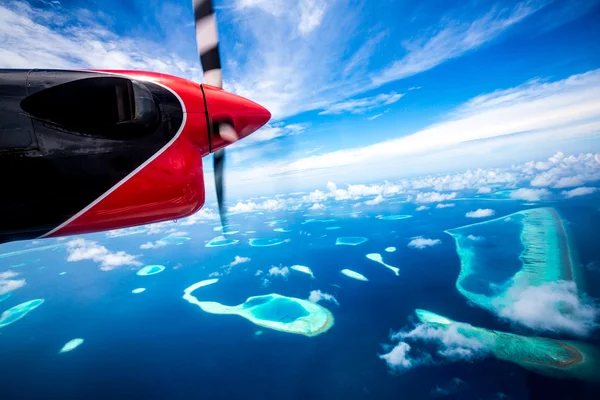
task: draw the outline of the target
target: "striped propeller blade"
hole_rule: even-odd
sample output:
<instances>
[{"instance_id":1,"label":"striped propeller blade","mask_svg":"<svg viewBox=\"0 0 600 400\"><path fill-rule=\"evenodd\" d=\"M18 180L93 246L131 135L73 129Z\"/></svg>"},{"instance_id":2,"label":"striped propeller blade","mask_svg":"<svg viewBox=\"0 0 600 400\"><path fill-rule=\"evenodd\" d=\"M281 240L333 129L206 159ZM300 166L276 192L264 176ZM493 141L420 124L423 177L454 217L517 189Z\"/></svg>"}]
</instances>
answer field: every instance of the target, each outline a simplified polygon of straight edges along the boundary
<instances>
[{"instance_id":1,"label":"striped propeller blade","mask_svg":"<svg viewBox=\"0 0 600 400\"><path fill-rule=\"evenodd\" d=\"M204 74L204 82L210 85L222 88L223 86L222 80L221 63L219 51L219 46L218 33L215 13L212 0L193 0L197 47Z\"/></svg>"},{"instance_id":2,"label":"striped propeller blade","mask_svg":"<svg viewBox=\"0 0 600 400\"><path fill-rule=\"evenodd\" d=\"M218 30L212 0L193 0L197 47L204 74L204 83L221 88L223 87L220 55L219 50ZM225 153L224 149L219 149L213 155L213 166L216 192L218 205L222 228L224 233L227 226L226 215L224 205L224 173ZM218 131L222 138L230 142L237 141L237 135L233 126L221 122L218 126Z\"/></svg>"}]
</instances>

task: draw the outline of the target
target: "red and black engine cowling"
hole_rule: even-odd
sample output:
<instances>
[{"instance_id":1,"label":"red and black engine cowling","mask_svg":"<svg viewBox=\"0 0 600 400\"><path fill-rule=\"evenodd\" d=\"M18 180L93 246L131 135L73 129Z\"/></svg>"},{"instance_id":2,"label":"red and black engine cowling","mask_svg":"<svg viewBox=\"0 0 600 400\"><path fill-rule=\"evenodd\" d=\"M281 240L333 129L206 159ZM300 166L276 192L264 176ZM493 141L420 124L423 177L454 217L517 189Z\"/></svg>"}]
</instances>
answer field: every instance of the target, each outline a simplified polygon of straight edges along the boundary
<instances>
[{"instance_id":1,"label":"red and black engine cowling","mask_svg":"<svg viewBox=\"0 0 600 400\"><path fill-rule=\"evenodd\" d=\"M0 198L0 242L94 232L181 218L193 214L205 203L202 157L227 145L214 130L223 121L233 125L240 139L254 132L269 120L271 114L258 104L220 89L164 74L136 71L0 70L0 165L2 194Z\"/></svg>"}]
</instances>

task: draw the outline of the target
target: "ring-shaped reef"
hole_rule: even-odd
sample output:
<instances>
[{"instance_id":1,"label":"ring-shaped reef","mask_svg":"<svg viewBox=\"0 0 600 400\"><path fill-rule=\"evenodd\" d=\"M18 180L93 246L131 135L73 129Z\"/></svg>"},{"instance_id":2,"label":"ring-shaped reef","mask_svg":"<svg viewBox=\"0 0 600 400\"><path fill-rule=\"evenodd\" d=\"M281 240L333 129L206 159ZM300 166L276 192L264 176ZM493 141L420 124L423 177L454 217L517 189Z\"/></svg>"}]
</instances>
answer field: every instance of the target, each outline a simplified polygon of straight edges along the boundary
<instances>
[{"instance_id":1,"label":"ring-shaped reef","mask_svg":"<svg viewBox=\"0 0 600 400\"><path fill-rule=\"evenodd\" d=\"M368 239L364 237L338 237L336 241L336 245L345 245L356 246L366 242Z\"/></svg>"},{"instance_id":2,"label":"ring-shaped reef","mask_svg":"<svg viewBox=\"0 0 600 400\"><path fill-rule=\"evenodd\" d=\"M334 325L334 318L330 311L323 307L307 300L284 296L274 293L266 295L249 297L244 303L234 306L229 306L214 302L198 300L192 293L201 287L218 283L218 278L197 282L184 290L183 299L198 306L205 312L215 314L230 314L240 316L259 326L287 333L298 334L311 337L324 333Z\"/></svg>"},{"instance_id":3,"label":"ring-shaped reef","mask_svg":"<svg viewBox=\"0 0 600 400\"><path fill-rule=\"evenodd\" d=\"M238 244L239 240L235 239L227 239L223 237L218 237L214 238L205 245L205 247L219 247Z\"/></svg>"},{"instance_id":4,"label":"ring-shaped reef","mask_svg":"<svg viewBox=\"0 0 600 400\"><path fill-rule=\"evenodd\" d=\"M248 240L251 247L264 247L275 246L283 243L289 241L289 239L271 238L253 238Z\"/></svg>"},{"instance_id":5,"label":"ring-shaped reef","mask_svg":"<svg viewBox=\"0 0 600 400\"><path fill-rule=\"evenodd\" d=\"M163 272L165 269L165 267L161 265L147 265L142 268L135 273L139 276L145 276L154 275Z\"/></svg>"},{"instance_id":6,"label":"ring-shaped reef","mask_svg":"<svg viewBox=\"0 0 600 400\"><path fill-rule=\"evenodd\" d=\"M400 220L405 219L412 218L412 215L390 215L386 216L378 216L377 218L381 220Z\"/></svg>"}]
</instances>

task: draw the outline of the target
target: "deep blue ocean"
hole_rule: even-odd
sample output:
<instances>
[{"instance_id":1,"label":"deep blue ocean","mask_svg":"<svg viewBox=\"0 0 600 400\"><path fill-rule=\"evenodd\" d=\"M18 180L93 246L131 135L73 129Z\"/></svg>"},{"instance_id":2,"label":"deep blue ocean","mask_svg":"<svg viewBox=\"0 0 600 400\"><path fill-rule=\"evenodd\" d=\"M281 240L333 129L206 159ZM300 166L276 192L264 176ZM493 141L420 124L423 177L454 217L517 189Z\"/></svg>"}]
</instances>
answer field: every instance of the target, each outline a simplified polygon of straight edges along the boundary
<instances>
[{"instance_id":1,"label":"deep blue ocean","mask_svg":"<svg viewBox=\"0 0 600 400\"><path fill-rule=\"evenodd\" d=\"M0 273L24 262L40 260L11 268L28 282L0 304L1 311L34 298L44 299L44 303L13 324L0 328L0 399L268 399L421 399L434 398L463 399L600 399L600 386L581 381L553 379L529 372L517 365L489 358L480 361L418 366L402 374L392 373L380 357L391 333L414 323L414 309L421 308L480 327L532 335L499 320L487 310L471 305L454 287L460 268L453 238L443 231L476 222L465 217L465 212L479 208L494 208L495 218L531 207L520 201L484 201L475 199L454 201L456 207L416 212L413 204L401 203L354 209L343 204L318 212L318 217L305 216L307 210L230 215L229 222L239 233L228 236L239 241L236 245L207 248L204 244L218 234L215 221L176 227L192 239L183 244L143 250L139 246L167 235L143 233L112 238L103 233L82 236L112 250L138 255L144 265L158 264L167 267L161 274L138 277L137 268L125 267L103 272L93 260L66 262L67 252L64 247L0 259ZM236 306L251 296L273 293L305 299L313 289L332 294L340 304L320 303L334 314L335 326L317 337L307 337L261 328L238 316L209 314L182 299L183 290L233 261L236 254L252 260L235 266L215 284L195 291L197 298ZM600 219L598 196L560 203L541 203L534 205L555 207L571 229L591 296L600 297L600 269L592 267L600 261L597 233ZM271 285L264 287L262 276L254 276L257 270L267 271L271 266L290 266L296 264L310 266L316 278L292 271L286 278L270 277ZM38 242L11 243L0 246L0 253L64 242L50 239ZM406 246L416 236L442 240L441 244L420 250ZM250 247L248 238L290 238L278 246ZM400 269L399 276L364 256L369 253L381 253L385 262ZM337 237L362 236L369 240L357 246L335 245ZM368 283L350 279L339 272L346 267L369 277ZM74 351L58 354L62 346L75 337L86 341ZM411 214L412 218L393 221L377 219L376 215ZM336 218L335 222L301 224L309 218ZM361 211L353 216L330 216L338 211ZM139 295L130 292L139 286L147 289ZM287 220L273 227L265 223L274 220ZM587 342L600 345L598 333ZM289 229L289 233L273 232L274 227ZM383 251L389 245L398 248L393 253ZM340 230L325 230L330 226L341 226ZM505 240L515 241L514 236L507 235ZM500 231L496 240L504 240Z\"/></svg>"}]
</instances>

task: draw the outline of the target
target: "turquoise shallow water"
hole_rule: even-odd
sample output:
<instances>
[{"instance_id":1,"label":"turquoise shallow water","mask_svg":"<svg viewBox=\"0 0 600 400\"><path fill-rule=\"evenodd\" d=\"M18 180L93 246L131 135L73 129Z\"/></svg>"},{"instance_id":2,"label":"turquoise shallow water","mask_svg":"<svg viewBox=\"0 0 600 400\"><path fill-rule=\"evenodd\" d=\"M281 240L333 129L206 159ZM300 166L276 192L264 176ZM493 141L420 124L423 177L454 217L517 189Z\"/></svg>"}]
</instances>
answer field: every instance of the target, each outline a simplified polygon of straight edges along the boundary
<instances>
[{"instance_id":1,"label":"turquoise shallow water","mask_svg":"<svg viewBox=\"0 0 600 400\"><path fill-rule=\"evenodd\" d=\"M457 252L460 259L461 269L456 284L457 289L471 301L485 308L493 308L492 304L495 298L501 297L508 288L515 285L527 286L572 279L577 275L572 271L579 266L573 261L575 250L571 245L571 241L558 213L553 208L536 208L518 212L491 220L445 231L454 238Z\"/></svg>"},{"instance_id":2,"label":"turquoise shallow water","mask_svg":"<svg viewBox=\"0 0 600 400\"><path fill-rule=\"evenodd\" d=\"M258 319L264 320L277 321L285 323L290 323L302 317L308 316L309 313L306 309L296 302L283 298L276 298L269 302L257 306L252 310L252 314Z\"/></svg>"}]
</instances>

